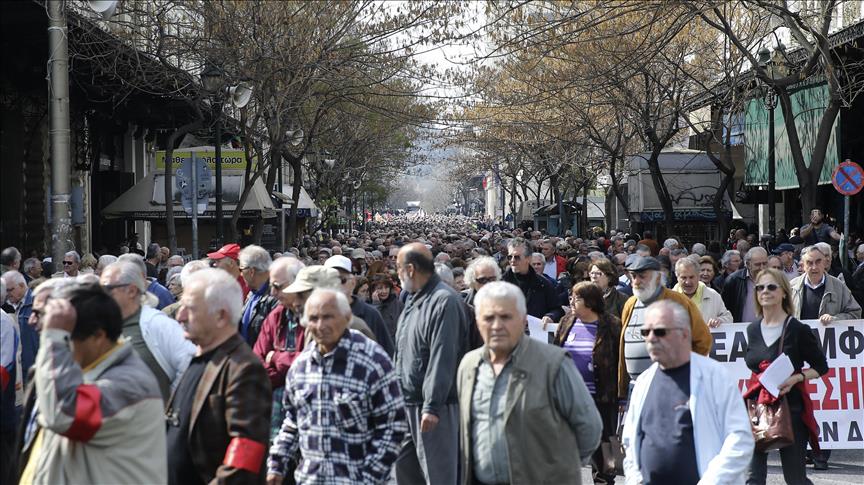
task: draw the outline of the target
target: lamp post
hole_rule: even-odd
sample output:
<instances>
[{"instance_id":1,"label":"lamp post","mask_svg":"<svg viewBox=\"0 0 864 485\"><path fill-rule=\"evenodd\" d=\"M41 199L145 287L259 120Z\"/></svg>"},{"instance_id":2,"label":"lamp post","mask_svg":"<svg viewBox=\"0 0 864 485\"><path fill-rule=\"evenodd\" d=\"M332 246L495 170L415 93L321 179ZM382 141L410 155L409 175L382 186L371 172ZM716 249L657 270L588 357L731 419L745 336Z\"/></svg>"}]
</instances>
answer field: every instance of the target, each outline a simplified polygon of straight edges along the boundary
<instances>
[{"instance_id":1,"label":"lamp post","mask_svg":"<svg viewBox=\"0 0 864 485\"><path fill-rule=\"evenodd\" d=\"M773 239L776 235L776 174L775 151L775 132L774 111L777 105L777 98L773 89L766 83L764 87L764 93L763 102L768 111L768 136L769 140L768 151L768 191L770 195L770 202L768 208L768 219L769 233ZM758 53L758 60L760 67L764 69L773 80L774 75L774 64L772 60L770 51L764 46Z\"/></svg>"}]
</instances>

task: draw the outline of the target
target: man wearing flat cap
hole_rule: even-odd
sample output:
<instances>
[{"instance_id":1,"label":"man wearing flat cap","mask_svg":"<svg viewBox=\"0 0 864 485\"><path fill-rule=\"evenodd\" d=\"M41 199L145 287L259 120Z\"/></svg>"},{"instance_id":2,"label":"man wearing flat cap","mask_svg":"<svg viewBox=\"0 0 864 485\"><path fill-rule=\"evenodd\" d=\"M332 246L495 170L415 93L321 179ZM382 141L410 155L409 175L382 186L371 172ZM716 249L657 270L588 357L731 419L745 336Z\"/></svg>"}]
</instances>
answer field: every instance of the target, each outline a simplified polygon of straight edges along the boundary
<instances>
[{"instance_id":1,"label":"man wearing flat cap","mask_svg":"<svg viewBox=\"0 0 864 485\"><path fill-rule=\"evenodd\" d=\"M698 307L685 295L666 288L659 260L649 256L636 256L626 268L633 290L633 294L624 305L622 312L622 327L619 356L618 397L622 400L627 400L632 382L652 364L643 338L640 331L644 323L647 306L656 301L669 299L676 302L686 309L690 316L693 351L702 355L708 355L712 346L712 337Z\"/></svg>"},{"instance_id":2,"label":"man wearing flat cap","mask_svg":"<svg viewBox=\"0 0 864 485\"><path fill-rule=\"evenodd\" d=\"M231 243L225 245L218 250L207 254L207 256L212 262L212 266L216 268L221 269L227 272L236 279L241 288L243 299L240 303L245 302L250 290L245 280L242 276L239 264L239 257L241 249L239 245L235 243Z\"/></svg>"},{"instance_id":3,"label":"man wearing flat cap","mask_svg":"<svg viewBox=\"0 0 864 485\"><path fill-rule=\"evenodd\" d=\"M781 268L788 281L800 276L800 274L797 263L794 258L795 246L789 243L782 243L775 248L772 252L773 255L779 256L782 265Z\"/></svg>"},{"instance_id":4,"label":"man wearing flat cap","mask_svg":"<svg viewBox=\"0 0 864 485\"><path fill-rule=\"evenodd\" d=\"M367 267L367 263L366 259L367 255L365 250L361 248L358 248L351 251L350 257L352 264L352 273L359 276L365 275Z\"/></svg>"}]
</instances>

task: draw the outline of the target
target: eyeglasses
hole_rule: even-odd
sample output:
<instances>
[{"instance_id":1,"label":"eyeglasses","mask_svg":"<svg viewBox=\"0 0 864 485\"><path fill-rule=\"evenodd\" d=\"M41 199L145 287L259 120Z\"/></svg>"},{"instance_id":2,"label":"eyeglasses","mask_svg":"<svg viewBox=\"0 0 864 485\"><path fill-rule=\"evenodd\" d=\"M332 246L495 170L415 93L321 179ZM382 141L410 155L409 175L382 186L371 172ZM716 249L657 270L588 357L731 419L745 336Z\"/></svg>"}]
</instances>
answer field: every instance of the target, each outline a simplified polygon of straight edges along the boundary
<instances>
[{"instance_id":1,"label":"eyeglasses","mask_svg":"<svg viewBox=\"0 0 864 485\"><path fill-rule=\"evenodd\" d=\"M493 276L489 276L491 277L484 277L476 278L476 282L482 284L480 285L484 285L491 282L497 281L497 278Z\"/></svg>"},{"instance_id":2,"label":"eyeglasses","mask_svg":"<svg viewBox=\"0 0 864 485\"><path fill-rule=\"evenodd\" d=\"M780 288L779 285L775 284L771 283L773 284L761 285L755 285L754 288L757 293L766 290L770 292L776 291Z\"/></svg>"},{"instance_id":3,"label":"eyeglasses","mask_svg":"<svg viewBox=\"0 0 864 485\"><path fill-rule=\"evenodd\" d=\"M110 292L111 290L123 287L129 286L132 284L130 283L120 283L116 284L109 284L101 285L103 289Z\"/></svg>"},{"instance_id":4,"label":"eyeglasses","mask_svg":"<svg viewBox=\"0 0 864 485\"><path fill-rule=\"evenodd\" d=\"M522 259L522 256L517 254L512 254L514 255L507 255L507 259L509 260L518 261Z\"/></svg>"},{"instance_id":5,"label":"eyeglasses","mask_svg":"<svg viewBox=\"0 0 864 485\"><path fill-rule=\"evenodd\" d=\"M349 279L350 278L344 277L340 277L340 281L343 285L347 283Z\"/></svg>"},{"instance_id":6,"label":"eyeglasses","mask_svg":"<svg viewBox=\"0 0 864 485\"><path fill-rule=\"evenodd\" d=\"M679 328L653 328L649 329L643 328L639 330L643 338L647 338L651 334L652 330L656 337L662 338L666 336L668 332L676 330L683 330Z\"/></svg>"},{"instance_id":7,"label":"eyeglasses","mask_svg":"<svg viewBox=\"0 0 864 485\"><path fill-rule=\"evenodd\" d=\"M69 266L74 264L74 262L72 261L64 261L61 263L65 266Z\"/></svg>"},{"instance_id":8,"label":"eyeglasses","mask_svg":"<svg viewBox=\"0 0 864 485\"><path fill-rule=\"evenodd\" d=\"M282 288L286 286L287 286L287 282L283 283L273 283L271 282L270 286L278 291L281 291Z\"/></svg>"}]
</instances>

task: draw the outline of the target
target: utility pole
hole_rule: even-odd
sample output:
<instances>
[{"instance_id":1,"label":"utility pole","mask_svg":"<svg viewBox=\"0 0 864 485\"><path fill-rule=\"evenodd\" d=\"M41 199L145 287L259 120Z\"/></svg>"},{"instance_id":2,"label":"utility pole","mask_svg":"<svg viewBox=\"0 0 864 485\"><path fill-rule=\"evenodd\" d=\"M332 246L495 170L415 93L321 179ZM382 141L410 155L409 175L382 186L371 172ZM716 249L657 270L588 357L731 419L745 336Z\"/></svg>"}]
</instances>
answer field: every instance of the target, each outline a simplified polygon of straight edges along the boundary
<instances>
[{"instance_id":1,"label":"utility pole","mask_svg":"<svg viewBox=\"0 0 864 485\"><path fill-rule=\"evenodd\" d=\"M49 44L50 108L51 112L50 129L51 173L52 240L51 252L55 265L63 261L65 253L72 247L71 231L70 187L71 183L69 94L67 24L64 1L50 0L48 4L49 24Z\"/></svg>"}]
</instances>

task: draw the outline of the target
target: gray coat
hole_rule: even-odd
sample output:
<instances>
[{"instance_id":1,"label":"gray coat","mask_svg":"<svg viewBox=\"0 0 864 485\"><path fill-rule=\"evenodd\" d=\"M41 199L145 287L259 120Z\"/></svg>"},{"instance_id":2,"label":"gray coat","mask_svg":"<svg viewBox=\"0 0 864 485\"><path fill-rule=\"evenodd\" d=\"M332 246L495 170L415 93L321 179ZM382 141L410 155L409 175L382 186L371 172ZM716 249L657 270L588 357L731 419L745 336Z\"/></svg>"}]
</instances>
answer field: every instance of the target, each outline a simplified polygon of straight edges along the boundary
<instances>
[{"instance_id":1,"label":"gray coat","mask_svg":"<svg viewBox=\"0 0 864 485\"><path fill-rule=\"evenodd\" d=\"M421 412L437 415L443 405L457 403L456 374L459 363L467 348L468 320L461 297L454 289L442 282L437 275L432 275L427 284L416 293L409 296L397 325L396 344L396 371L402 387L404 400L407 405L422 406Z\"/></svg>"},{"instance_id":2,"label":"gray coat","mask_svg":"<svg viewBox=\"0 0 864 485\"><path fill-rule=\"evenodd\" d=\"M820 304L819 315L829 314L838 320L844 320L857 319L861 318L862 310L852 295L850 289L840 280L830 275L826 274L825 291ZM801 308L803 299L804 279L808 276L805 274L791 280L790 283L795 311L794 318L800 318Z\"/></svg>"}]
</instances>

